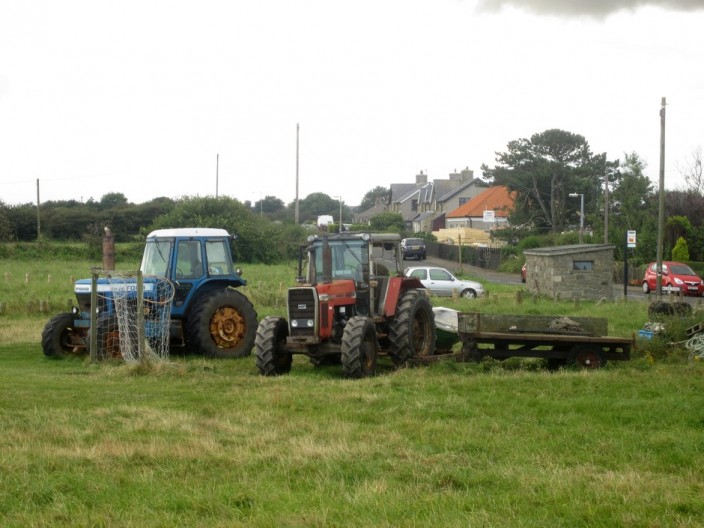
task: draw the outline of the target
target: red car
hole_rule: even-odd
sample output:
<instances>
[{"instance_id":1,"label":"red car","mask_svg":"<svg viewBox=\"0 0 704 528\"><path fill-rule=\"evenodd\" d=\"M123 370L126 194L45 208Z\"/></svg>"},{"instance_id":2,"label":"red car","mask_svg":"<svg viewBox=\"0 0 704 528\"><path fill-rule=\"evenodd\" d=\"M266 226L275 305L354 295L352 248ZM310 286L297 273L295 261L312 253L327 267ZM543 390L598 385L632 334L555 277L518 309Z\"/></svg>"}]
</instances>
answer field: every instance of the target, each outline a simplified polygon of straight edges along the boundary
<instances>
[{"instance_id":1,"label":"red car","mask_svg":"<svg viewBox=\"0 0 704 528\"><path fill-rule=\"evenodd\" d=\"M687 265L679 262L663 261L662 266L662 285L663 291L667 291L678 292L682 291L686 295L700 296L704 295L704 283L700 277ZM642 282L642 289L645 294L656 289L656 271L657 263L653 262L646 269Z\"/></svg>"}]
</instances>

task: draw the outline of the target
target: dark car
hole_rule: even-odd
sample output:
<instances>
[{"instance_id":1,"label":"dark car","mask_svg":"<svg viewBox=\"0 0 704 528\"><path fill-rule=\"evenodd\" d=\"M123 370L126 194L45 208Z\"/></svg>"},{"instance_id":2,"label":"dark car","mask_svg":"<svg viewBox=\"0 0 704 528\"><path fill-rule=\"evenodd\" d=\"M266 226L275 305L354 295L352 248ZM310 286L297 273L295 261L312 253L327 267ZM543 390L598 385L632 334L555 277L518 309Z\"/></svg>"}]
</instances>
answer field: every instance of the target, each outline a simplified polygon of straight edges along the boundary
<instances>
[{"instance_id":1,"label":"dark car","mask_svg":"<svg viewBox=\"0 0 704 528\"><path fill-rule=\"evenodd\" d=\"M419 238L406 238L401 241L401 248L404 259L416 258L423 261L426 257L426 246L424 241Z\"/></svg>"},{"instance_id":2,"label":"dark car","mask_svg":"<svg viewBox=\"0 0 704 528\"><path fill-rule=\"evenodd\" d=\"M687 265L680 262L664 261L662 264L662 278L661 283L664 291L681 292L686 295L701 296L704 294L704 284L699 276ZM642 280L642 287L645 294L656 289L656 273L657 263L653 262L648 265Z\"/></svg>"}]
</instances>

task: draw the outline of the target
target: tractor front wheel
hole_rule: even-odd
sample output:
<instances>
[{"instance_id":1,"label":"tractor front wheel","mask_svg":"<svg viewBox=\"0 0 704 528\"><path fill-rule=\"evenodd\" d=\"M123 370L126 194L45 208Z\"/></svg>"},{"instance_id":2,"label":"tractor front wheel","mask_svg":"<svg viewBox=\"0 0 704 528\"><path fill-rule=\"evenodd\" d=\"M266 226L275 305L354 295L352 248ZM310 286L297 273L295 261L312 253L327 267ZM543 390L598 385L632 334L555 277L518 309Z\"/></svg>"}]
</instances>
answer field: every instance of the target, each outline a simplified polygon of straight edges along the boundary
<instances>
[{"instance_id":1,"label":"tractor front wheel","mask_svg":"<svg viewBox=\"0 0 704 528\"><path fill-rule=\"evenodd\" d=\"M286 319L273 316L268 316L263 319L258 326L255 341L256 366L260 374L266 376L274 376L289 373L291 369L292 361L292 354L286 351L284 347L288 333L288 325Z\"/></svg>"},{"instance_id":2,"label":"tractor front wheel","mask_svg":"<svg viewBox=\"0 0 704 528\"><path fill-rule=\"evenodd\" d=\"M209 357L232 358L246 356L250 354L254 344L257 326L257 315L249 299L239 292L231 289L227 289L220 291L212 292L196 300L186 324L188 341L191 347Z\"/></svg>"},{"instance_id":3,"label":"tractor front wheel","mask_svg":"<svg viewBox=\"0 0 704 528\"><path fill-rule=\"evenodd\" d=\"M378 346L378 340L375 326L370 318L363 316L355 316L348 321L344 330L341 345L341 358L344 377L350 378L361 378L375 375Z\"/></svg>"},{"instance_id":4,"label":"tractor front wheel","mask_svg":"<svg viewBox=\"0 0 704 528\"><path fill-rule=\"evenodd\" d=\"M51 358L60 359L72 355L80 355L85 354L86 350L85 336L86 332L79 330L74 327L74 320L75 316L71 313L60 313L49 320L42 331L41 342L44 355Z\"/></svg>"},{"instance_id":5,"label":"tractor front wheel","mask_svg":"<svg viewBox=\"0 0 704 528\"><path fill-rule=\"evenodd\" d=\"M395 315L389 326L390 356L395 365L401 365L411 358L431 356L435 354L435 320L431 305L427 297L417 290L407 290L399 299Z\"/></svg>"}]
</instances>

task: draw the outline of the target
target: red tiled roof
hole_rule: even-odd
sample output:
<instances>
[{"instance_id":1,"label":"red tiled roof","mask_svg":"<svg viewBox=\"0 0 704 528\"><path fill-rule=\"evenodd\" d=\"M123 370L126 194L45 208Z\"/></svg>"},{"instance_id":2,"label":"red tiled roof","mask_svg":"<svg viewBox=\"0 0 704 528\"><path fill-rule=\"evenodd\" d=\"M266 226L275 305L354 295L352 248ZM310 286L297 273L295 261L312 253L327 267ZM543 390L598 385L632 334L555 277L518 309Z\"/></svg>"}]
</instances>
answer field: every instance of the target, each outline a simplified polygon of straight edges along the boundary
<instances>
[{"instance_id":1,"label":"red tiled roof","mask_svg":"<svg viewBox=\"0 0 704 528\"><path fill-rule=\"evenodd\" d=\"M506 186L494 186L487 189L456 209L447 214L447 218L482 218L484 210L495 210L495 217L507 217L514 205L514 200Z\"/></svg>"}]
</instances>

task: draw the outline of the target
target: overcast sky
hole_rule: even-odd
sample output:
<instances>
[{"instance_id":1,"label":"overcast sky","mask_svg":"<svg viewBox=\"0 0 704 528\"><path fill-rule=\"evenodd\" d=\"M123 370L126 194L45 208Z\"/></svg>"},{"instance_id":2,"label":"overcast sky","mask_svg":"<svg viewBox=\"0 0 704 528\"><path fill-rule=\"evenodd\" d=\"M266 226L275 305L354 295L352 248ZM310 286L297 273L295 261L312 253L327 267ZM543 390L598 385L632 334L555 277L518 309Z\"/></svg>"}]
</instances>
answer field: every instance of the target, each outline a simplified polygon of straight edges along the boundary
<instances>
[{"instance_id":1,"label":"overcast sky","mask_svg":"<svg viewBox=\"0 0 704 528\"><path fill-rule=\"evenodd\" d=\"M667 97L666 142L666 188L683 187L678 169L704 141L704 0L512 0L315 0L201 1L3 0L0 6L0 200L8 204L35 202L39 179L41 201L99 199L108 192L120 192L136 204L158 197L228 195L243 201L274 195L289 204L296 194L296 126L300 124L299 198L320 191L355 206L374 186L413 181L420 170L437 179L468 166L478 176L483 162L493 167L496 151L504 151L508 142L556 127L586 137L594 153L606 152L609 159L623 159L624 152L636 152L648 163L647 174L657 184L660 167L660 98Z\"/></svg>"}]
</instances>

